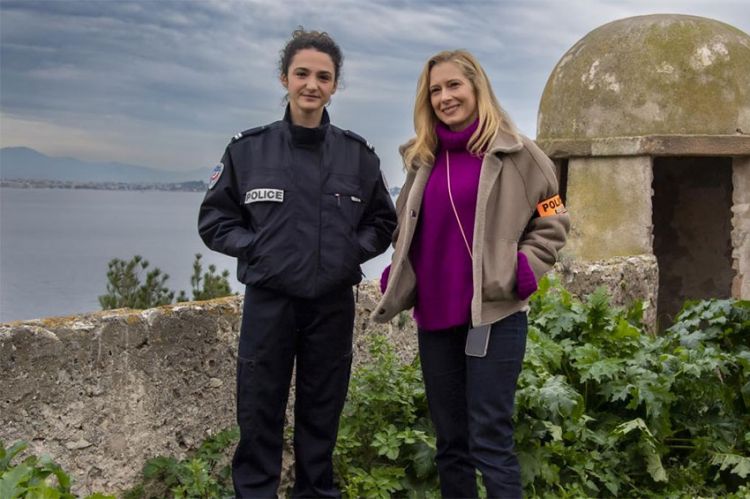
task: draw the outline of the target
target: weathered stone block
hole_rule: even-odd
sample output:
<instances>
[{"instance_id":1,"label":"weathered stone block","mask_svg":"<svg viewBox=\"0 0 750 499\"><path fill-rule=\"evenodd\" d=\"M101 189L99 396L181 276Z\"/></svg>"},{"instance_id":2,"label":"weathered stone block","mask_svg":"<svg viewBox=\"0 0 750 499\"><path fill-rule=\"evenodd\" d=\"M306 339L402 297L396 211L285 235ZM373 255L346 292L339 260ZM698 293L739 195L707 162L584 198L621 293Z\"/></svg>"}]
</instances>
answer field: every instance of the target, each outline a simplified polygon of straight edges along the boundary
<instances>
[{"instance_id":1,"label":"weathered stone block","mask_svg":"<svg viewBox=\"0 0 750 499\"><path fill-rule=\"evenodd\" d=\"M644 316L644 321L651 331L655 331L656 325L656 310L658 294L658 267L656 258L649 254L628 257L617 257L593 262L571 261L565 261L556 265L555 272L560 278L565 288L576 295L583 298L600 287L607 289L612 305L626 307L637 301L643 301L647 306Z\"/></svg>"},{"instance_id":2,"label":"weathered stone block","mask_svg":"<svg viewBox=\"0 0 750 499\"><path fill-rule=\"evenodd\" d=\"M628 157L577 158L569 160L566 204L571 212L571 232L569 241L565 249L566 253L577 259L594 261L617 257L652 253L652 181L651 158L643 156Z\"/></svg>"}]
</instances>

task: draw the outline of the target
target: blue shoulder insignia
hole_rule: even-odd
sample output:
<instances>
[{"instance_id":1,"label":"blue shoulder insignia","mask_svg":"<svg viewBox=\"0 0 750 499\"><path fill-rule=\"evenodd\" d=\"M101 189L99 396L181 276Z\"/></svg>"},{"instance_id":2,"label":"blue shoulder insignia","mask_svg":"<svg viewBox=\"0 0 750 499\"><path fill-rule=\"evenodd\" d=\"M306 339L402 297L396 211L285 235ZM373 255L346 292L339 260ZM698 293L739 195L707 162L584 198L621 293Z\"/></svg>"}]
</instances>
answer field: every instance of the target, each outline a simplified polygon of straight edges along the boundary
<instances>
[{"instance_id":1,"label":"blue shoulder insignia","mask_svg":"<svg viewBox=\"0 0 750 499\"><path fill-rule=\"evenodd\" d=\"M230 142L234 142L244 137L255 135L267 129L269 125L265 125L253 128L237 133L233 136Z\"/></svg>"},{"instance_id":2,"label":"blue shoulder insignia","mask_svg":"<svg viewBox=\"0 0 750 499\"><path fill-rule=\"evenodd\" d=\"M345 135L354 139L363 144L372 152L374 152L374 147L365 139L361 136L354 132L350 130L343 130L343 131Z\"/></svg>"}]
</instances>

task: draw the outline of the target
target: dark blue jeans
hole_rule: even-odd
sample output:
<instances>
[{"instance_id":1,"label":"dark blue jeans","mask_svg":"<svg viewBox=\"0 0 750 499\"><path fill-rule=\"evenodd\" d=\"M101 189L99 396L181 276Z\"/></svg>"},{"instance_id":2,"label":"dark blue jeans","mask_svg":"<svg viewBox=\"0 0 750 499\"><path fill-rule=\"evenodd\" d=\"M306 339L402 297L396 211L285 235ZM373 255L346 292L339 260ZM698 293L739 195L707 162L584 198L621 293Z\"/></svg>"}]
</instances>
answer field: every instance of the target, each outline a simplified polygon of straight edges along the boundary
<instances>
[{"instance_id":1,"label":"dark blue jeans","mask_svg":"<svg viewBox=\"0 0 750 499\"><path fill-rule=\"evenodd\" d=\"M519 312L492 324L487 356L481 358L466 356L464 350L468 326L432 331L419 330L419 349L430 414L437 433L437 450L436 461L443 498L460 498L477 497L476 469L480 471L489 498L520 498L522 494L519 465L514 449L512 418L516 385L525 352L527 329L527 317L525 312Z\"/></svg>"}]
</instances>

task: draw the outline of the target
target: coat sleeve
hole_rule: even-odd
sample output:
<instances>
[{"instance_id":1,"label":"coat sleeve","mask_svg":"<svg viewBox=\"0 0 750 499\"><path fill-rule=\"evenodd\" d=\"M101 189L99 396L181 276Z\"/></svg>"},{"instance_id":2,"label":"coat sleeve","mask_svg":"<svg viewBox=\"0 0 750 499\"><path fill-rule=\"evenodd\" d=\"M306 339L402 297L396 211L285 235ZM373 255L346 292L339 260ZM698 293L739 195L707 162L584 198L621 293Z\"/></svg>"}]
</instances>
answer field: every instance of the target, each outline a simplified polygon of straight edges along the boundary
<instances>
[{"instance_id":1,"label":"coat sleeve","mask_svg":"<svg viewBox=\"0 0 750 499\"><path fill-rule=\"evenodd\" d=\"M249 220L242 207L233 162L228 146L221 161L223 168L217 181L207 192L200 207L198 221L198 230L201 238L210 249L235 257L247 259L254 243L255 235L251 228Z\"/></svg>"},{"instance_id":2,"label":"coat sleeve","mask_svg":"<svg viewBox=\"0 0 750 499\"><path fill-rule=\"evenodd\" d=\"M403 223L405 216L404 212L406 204L415 176L414 172L408 172L407 176L396 200L397 225L393 233L392 240L392 244L395 249L401 226Z\"/></svg>"},{"instance_id":3,"label":"coat sleeve","mask_svg":"<svg viewBox=\"0 0 750 499\"><path fill-rule=\"evenodd\" d=\"M390 243L396 224L396 212L379 167L379 161L376 156L374 159L378 174L376 179L373 183L370 195L362 217L357 228L357 236L360 248L359 262L362 263L384 252Z\"/></svg>"},{"instance_id":4,"label":"coat sleeve","mask_svg":"<svg viewBox=\"0 0 750 499\"><path fill-rule=\"evenodd\" d=\"M554 213L541 215L537 210L539 204L558 195L558 183L554 173L554 167L552 162L533 142L529 141L525 144L531 156L531 166L529 170L529 177L526 181L527 195L533 214L522 235L518 245L519 251L526 256L537 281L558 261L560 251L565 244L570 227L570 219L566 209L562 206Z\"/></svg>"}]
</instances>

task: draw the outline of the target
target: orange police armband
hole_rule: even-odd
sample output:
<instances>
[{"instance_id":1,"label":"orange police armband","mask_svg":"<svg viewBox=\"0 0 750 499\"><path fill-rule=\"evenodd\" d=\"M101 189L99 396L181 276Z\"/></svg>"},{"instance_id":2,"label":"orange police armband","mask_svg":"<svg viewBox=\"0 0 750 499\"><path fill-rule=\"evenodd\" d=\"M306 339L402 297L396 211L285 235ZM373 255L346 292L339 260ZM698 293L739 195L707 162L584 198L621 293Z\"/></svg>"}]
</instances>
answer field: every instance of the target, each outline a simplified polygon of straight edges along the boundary
<instances>
[{"instance_id":1,"label":"orange police armband","mask_svg":"<svg viewBox=\"0 0 750 499\"><path fill-rule=\"evenodd\" d=\"M543 217L566 213L567 209L565 208L559 195L554 196L538 203L536 208L538 213L540 217Z\"/></svg>"}]
</instances>

